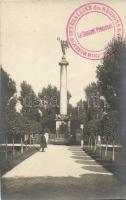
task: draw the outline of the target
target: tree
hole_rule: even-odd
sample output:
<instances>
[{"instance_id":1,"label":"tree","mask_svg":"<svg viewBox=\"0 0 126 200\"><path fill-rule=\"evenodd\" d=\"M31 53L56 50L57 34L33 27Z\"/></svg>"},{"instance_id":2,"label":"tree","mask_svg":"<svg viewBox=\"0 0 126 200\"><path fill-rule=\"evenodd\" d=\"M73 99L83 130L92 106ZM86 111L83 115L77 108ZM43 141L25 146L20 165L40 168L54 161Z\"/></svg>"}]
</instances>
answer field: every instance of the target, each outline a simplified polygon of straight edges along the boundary
<instances>
[{"instance_id":1,"label":"tree","mask_svg":"<svg viewBox=\"0 0 126 200\"><path fill-rule=\"evenodd\" d=\"M38 93L38 97L40 98L42 107L47 108L54 108L56 112L59 112L58 108L59 108L60 97L60 93L58 89L54 86L54 88L50 83L47 87L47 88L44 87L41 92Z\"/></svg>"},{"instance_id":2,"label":"tree","mask_svg":"<svg viewBox=\"0 0 126 200\"><path fill-rule=\"evenodd\" d=\"M118 112L118 126L119 136L118 138L125 150L126 141L125 143L126 139L125 133L126 127L125 119L126 117L126 89L125 84L126 86L126 80L125 76L126 72L126 41L124 40L117 39L113 39L108 45L106 49L106 52L101 65L98 66L96 72L98 80L99 89L100 94L104 96L107 102L108 106L108 112ZM115 123L115 121L112 122ZM123 152L125 151L124 149Z\"/></svg>"},{"instance_id":3,"label":"tree","mask_svg":"<svg viewBox=\"0 0 126 200\"><path fill-rule=\"evenodd\" d=\"M71 99L72 95L71 94L68 90L67 92L67 101L69 106L70 97Z\"/></svg>"},{"instance_id":4,"label":"tree","mask_svg":"<svg viewBox=\"0 0 126 200\"><path fill-rule=\"evenodd\" d=\"M1 139L2 142L5 142L5 137L9 132L9 123L10 125L12 121L16 114L16 105L17 101L16 92L16 86L15 82L11 79L9 74L7 72L6 73L2 67L0 70L0 87L1 85L0 92L1 93L0 96L1 96L0 99L1 103L0 108L1 113L0 114L0 120L1 134L0 134L2 138Z\"/></svg>"},{"instance_id":5,"label":"tree","mask_svg":"<svg viewBox=\"0 0 126 200\"><path fill-rule=\"evenodd\" d=\"M43 88L41 92L39 92L38 96L40 100L41 104L40 108L42 112L42 118L41 122L43 129L48 128L52 131L50 132L55 132L55 124L56 114L59 114L60 100L60 93L58 89L56 88L58 87L52 86L50 83L48 86ZM70 114L71 106L69 104L69 99L71 98L71 94L68 92L67 91L68 97L68 110Z\"/></svg>"},{"instance_id":6,"label":"tree","mask_svg":"<svg viewBox=\"0 0 126 200\"><path fill-rule=\"evenodd\" d=\"M93 82L87 86L85 90L86 96L87 101L88 105L89 108L94 109L91 111L96 111L99 105L99 100L100 100L99 96L100 98L99 93L99 89L97 83Z\"/></svg>"},{"instance_id":7,"label":"tree","mask_svg":"<svg viewBox=\"0 0 126 200\"><path fill-rule=\"evenodd\" d=\"M56 114L60 113L59 112L59 108L60 94L59 90L54 86L54 88L50 83L48 86L43 88L41 92L39 92L38 96L40 100L41 103L40 108L41 112L42 110L42 117L41 122L43 130L46 128L48 128L52 131L50 132L55 132L55 124Z\"/></svg>"},{"instance_id":8,"label":"tree","mask_svg":"<svg viewBox=\"0 0 126 200\"><path fill-rule=\"evenodd\" d=\"M96 73L98 80L99 90L101 95L103 95L106 99L106 100L109 105L111 110L116 110L121 99L120 98L120 94L122 90L121 82L120 81L123 74L122 71L124 71L126 60L126 42L119 39L117 40L113 39L108 45L106 49L106 52L101 65L99 65L98 64Z\"/></svg>"},{"instance_id":9,"label":"tree","mask_svg":"<svg viewBox=\"0 0 126 200\"><path fill-rule=\"evenodd\" d=\"M77 115L78 119L80 122L80 124L83 123L84 119L84 103L82 99L78 101L77 104Z\"/></svg>"},{"instance_id":10,"label":"tree","mask_svg":"<svg viewBox=\"0 0 126 200\"><path fill-rule=\"evenodd\" d=\"M111 142L112 141L113 148L112 153L112 160L116 159L115 158L115 140L117 140L119 135L118 134L118 126L119 122L118 117L118 112L116 111L112 111L108 112L105 116L104 114L102 121L103 127L103 132L104 136L106 139L106 147L105 156L107 157L108 140L108 138Z\"/></svg>"},{"instance_id":11,"label":"tree","mask_svg":"<svg viewBox=\"0 0 126 200\"><path fill-rule=\"evenodd\" d=\"M21 137L21 144L25 134L26 136L26 145L29 140L31 145L31 137L34 133L34 135L38 134L42 131L40 125L41 117L39 112L40 108L40 101L39 99L32 88L32 86L26 82L24 80L21 84L21 88L20 95L19 99L22 106L21 112L21 116L19 116L18 121L18 127Z\"/></svg>"},{"instance_id":12,"label":"tree","mask_svg":"<svg viewBox=\"0 0 126 200\"><path fill-rule=\"evenodd\" d=\"M71 134L73 138L73 142L75 142L76 138L76 132L79 128L80 130L80 121L78 115L78 113L79 111L77 106L75 107L71 105L70 109L68 113L70 114L71 128ZM69 106L68 107L69 109Z\"/></svg>"},{"instance_id":13,"label":"tree","mask_svg":"<svg viewBox=\"0 0 126 200\"><path fill-rule=\"evenodd\" d=\"M85 102L86 108L85 106L86 110L85 109L86 116L85 121L87 129L86 127L86 129L87 135L89 139L88 138L90 145L91 143L91 147L93 143L95 146L95 151L96 149L97 136L100 135L101 135L101 123L102 111L103 103L102 105L102 100L100 99L99 88L97 84L98 83L93 82L87 86L85 90L86 96L86 98L87 102Z\"/></svg>"},{"instance_id":14,"label":"tree","mask_svg":"<svg viewBox=\"0 0 126 200\"><path fill-rule=\"evenodd\" d=\"M39 105L40 103L38 98L33 90L31 85L24 81L21 84L21 88L20 95L19 99L22 106L21 113L30 120L33 120L38 121L40 116L38 112Z\"/></svg>"}]
</instances>

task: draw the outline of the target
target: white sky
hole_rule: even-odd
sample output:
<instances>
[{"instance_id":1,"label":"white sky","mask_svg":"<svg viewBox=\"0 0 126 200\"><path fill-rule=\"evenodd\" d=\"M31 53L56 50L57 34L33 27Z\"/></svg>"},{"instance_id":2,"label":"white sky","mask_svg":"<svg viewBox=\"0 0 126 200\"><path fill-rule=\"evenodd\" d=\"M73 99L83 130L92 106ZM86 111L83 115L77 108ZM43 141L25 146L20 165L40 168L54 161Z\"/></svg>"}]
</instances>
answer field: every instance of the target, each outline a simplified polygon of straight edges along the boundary
<instances>
[{"instance_id":1,"label":"white sky","mask_svg":"<svg viewBox=\"0 0 126 200\"><path fill-rule=\"evenodd\" d=\"M3 0L1 3L1 38L2 48L1 55L2 61L1 61L4 68L11 76L16 82L19 91L19 86L22 81L25 80L30 84L31 84L36 93L40 91L42 87L46 86L50 83L59 87L59 68L58 63L61 58L61 54L60 45L57 40L57 35L62 39L66 39L66 26L68 19L73 11L80 6L91 1L79 0L68 0L70 1L62 0L61 1L55 0L46 0L48 1L36 0L32 1L18 0L13 1L9 0ZM80 98L84 98L84 93L83 89L91 82L95 80L95 74L96 66L101 62L88 60L77 55L73 50L69 48L67 52L67 60L69 61L68 72L68 89L72 95L71 102L74 105ZM110 0L108 1L103 1L101 0L97 2L103 2L108 5L115 9L121 18L124 26L124 31L126 24L126 5L125 1L121 0L115 1ZM92 20L91 28L97 25L98 19L96 21L94 17L94 21ZM96 42L91 36L89 42L93 44ZM102 38L103 36L101 32L99 43L102 44Z\"/></svg>"}]
</instances>

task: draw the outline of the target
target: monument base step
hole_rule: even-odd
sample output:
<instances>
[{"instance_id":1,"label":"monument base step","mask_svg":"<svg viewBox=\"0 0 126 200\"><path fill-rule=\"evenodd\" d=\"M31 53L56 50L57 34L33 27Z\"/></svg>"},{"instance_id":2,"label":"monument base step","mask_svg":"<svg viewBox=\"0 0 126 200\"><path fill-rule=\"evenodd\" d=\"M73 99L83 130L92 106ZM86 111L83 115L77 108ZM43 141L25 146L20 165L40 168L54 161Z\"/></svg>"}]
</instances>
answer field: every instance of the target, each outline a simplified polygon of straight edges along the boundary
<instances>
[{"instance_id":1,"label":"monument base step","mask_svg":"<svg viewBox=\"0 0 126 200\"><path fill-rule=\"evenodd\" d=\"M54 143L54 144L65 145L63 144L68 144L68 140L65 138L55 138Z\"/></svg>"}]
</instances>

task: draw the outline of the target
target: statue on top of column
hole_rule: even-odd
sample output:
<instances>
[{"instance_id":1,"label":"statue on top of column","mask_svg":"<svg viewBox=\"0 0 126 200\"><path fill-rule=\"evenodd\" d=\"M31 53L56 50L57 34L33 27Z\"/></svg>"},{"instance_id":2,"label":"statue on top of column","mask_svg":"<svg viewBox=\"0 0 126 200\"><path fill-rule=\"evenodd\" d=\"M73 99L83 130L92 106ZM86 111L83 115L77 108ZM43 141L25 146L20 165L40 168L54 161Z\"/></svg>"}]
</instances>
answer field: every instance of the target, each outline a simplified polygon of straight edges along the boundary
<instances>
[{"instance_id":1,"label":"statue on top of column","mask_svg":"<svg viewBox=\"0 0 126 200\"><path fill-rule=\"evenodd\" d=\"M60 40L59 36L57 39L60 43L61 45L61 49L64 57L66 54L66 49L69 48L68 43L67 41L61 40Z\"/></svg>"}]
</instances>

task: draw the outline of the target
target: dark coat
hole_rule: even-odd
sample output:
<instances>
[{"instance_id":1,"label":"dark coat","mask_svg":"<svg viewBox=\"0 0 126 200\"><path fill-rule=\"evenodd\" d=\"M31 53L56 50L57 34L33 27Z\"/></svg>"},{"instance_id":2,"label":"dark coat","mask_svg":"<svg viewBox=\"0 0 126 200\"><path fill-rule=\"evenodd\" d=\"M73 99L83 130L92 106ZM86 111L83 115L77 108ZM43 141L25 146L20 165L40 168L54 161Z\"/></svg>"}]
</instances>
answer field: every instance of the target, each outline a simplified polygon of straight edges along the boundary
<instances>
[{"instance_id":1,"label":"dark coat","mask_svg":"<svg viewBox=\"0 0 126 200\"><path fill-rule=\"evenodd\" d=\"M40 136L40 146L46 148L47 147L46 140L45 136L43 134L41 135Z\"/></svg>"}]
</instances>

